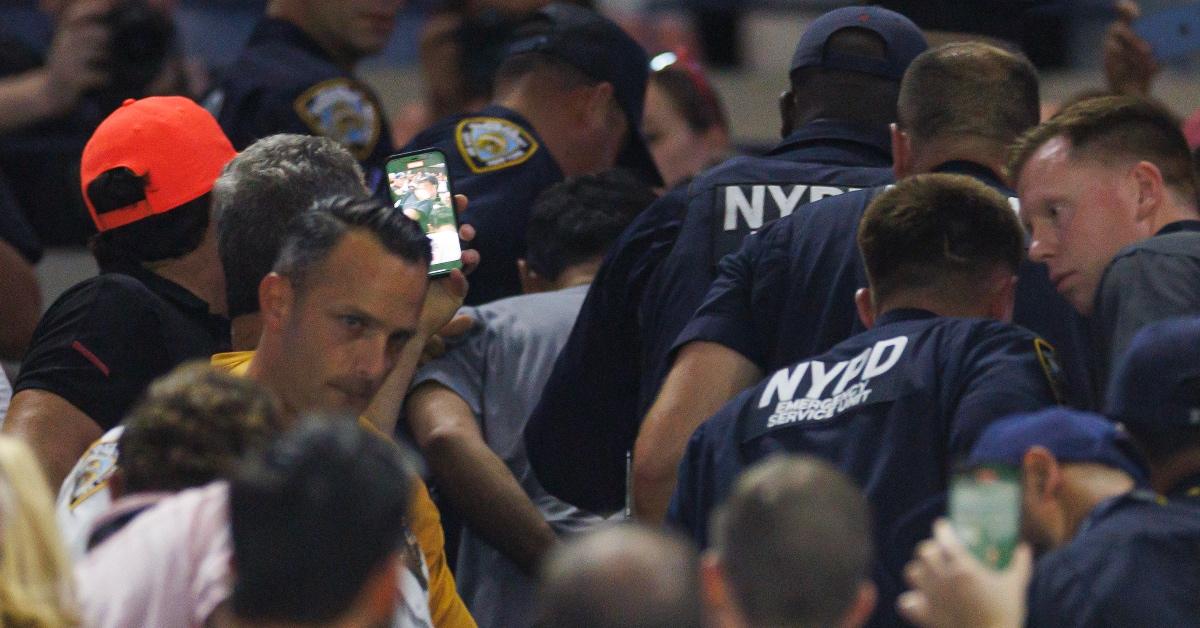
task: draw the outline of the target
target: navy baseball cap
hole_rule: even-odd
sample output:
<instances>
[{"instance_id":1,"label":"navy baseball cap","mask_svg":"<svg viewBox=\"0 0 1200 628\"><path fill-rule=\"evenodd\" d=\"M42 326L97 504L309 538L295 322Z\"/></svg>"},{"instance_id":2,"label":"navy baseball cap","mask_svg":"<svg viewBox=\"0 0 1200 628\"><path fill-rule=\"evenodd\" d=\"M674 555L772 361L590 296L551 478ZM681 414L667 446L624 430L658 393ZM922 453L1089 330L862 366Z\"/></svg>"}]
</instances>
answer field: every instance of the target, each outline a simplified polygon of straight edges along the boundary
<instances>
[{"instance_id":1,"label":"navy baseball cap","mask_svg":"<svg viewBox=\"0 0 1200 628\"><path fill-rule=\"evenodd\" d=\"M1135 335L1128 348L1118 362L1111 376L1106 403L1106 415L1126 425L1136 434L1140 429L1176 427L1200 427L1200 318L1180 318L1152 323L1144 327Z\"/></svg>"},{"instance_id":2,"label":"navy baseball cap","mask_svg":"<svg viewBox=\"0 0 1200 628\"><path fill-rule=\"evenodd\" d=\"M1143 484L1146 474L1127 434L1118 426L1101 415L1059 407L1054 407L1033 413L1014 415L996 422L987 427L976 442L966 462L968 466L990 463L1005 463L1019 468L1026 452L1034 446L1042 446L1051 452L1060 462L1093 463L1124 470Z\"/></svg>"},{"instance_id":3,"label":"navy baseball cap","mask_svg":"<svg viewBox=\"0 0 1200 628\"><path fill-rule=\"evenodd\" d=\"M877 6L851 6L833 10L816 19L805 32L798 43L792 59L790 71L813 67L860 72L899 81L914 58L929 48L927 42L919 27L906 17L898 13ZM857 55L826 51L828 39L837 32L847 28L858 28L877 34L885 44L885 58L881 59Z\"/></svg>"},{"instance_id":4,"label":"navy baseball cap","mask_svg":"<svg viewBox=\"0 0 1200 628\"><path fill-rule=\"evenodd\" d=\"M662 185L661 176L646 145L641 128L648 74L648 58L643 48L616 24L596 12L571 4L553 3L537 11L517 28L517 36L507 45L505 57L530 52L545 53L561 59L590 77L613 85L615 98L626 117L629 129L629 138L618 158L618 164L632 171L653 185Z\"/></svg>"}]
</instances>

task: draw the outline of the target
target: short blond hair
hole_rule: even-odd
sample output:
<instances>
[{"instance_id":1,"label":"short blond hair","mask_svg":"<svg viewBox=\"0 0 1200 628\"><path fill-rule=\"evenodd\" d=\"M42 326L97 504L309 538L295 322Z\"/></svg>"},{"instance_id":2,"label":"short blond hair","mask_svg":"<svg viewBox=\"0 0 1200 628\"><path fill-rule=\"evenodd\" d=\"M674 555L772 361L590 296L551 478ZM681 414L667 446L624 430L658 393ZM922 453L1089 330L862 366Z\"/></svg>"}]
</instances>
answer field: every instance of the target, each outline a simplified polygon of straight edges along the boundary
<instances>
[{"instance_id":1,"label":"short blond hair","mask_svg":"<svg viewBox=\"0 0 1200 628\"><path fill-rule=\"evenodd\" d=\"M79 621L74 606L71 566L54 519L53 503L45 475L30 449L24 442L11 437L0 436L0 626L51 627L78 625Z\"/></svg>"}]
</instances>

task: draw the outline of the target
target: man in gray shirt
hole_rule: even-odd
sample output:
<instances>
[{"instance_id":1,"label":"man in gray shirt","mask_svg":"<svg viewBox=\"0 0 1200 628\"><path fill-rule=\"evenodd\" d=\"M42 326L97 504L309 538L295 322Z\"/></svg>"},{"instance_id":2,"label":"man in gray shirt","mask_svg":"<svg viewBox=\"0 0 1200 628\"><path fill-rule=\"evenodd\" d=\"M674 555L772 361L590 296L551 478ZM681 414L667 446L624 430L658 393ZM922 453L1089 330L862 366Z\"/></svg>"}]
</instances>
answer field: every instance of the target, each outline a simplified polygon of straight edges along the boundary
<instances>
[{"instance_id":1,"label":"man in gray shirt","mask_svg":"<svg viewBox=\"0 0 1200 628\"><path fill-rule=\"evenodd\" d=\"M438 489L462 515L465 522L455 573L460 592L480 626L518 627L531 625L534 619L535 574L540 560L561 535L579 531L600 521L598 516L579 510L546 494L529 467L523 441L524 425L538 400L561 347L567 339L591 281L605 253L631 219L654 199L652 192L631 176L611 172L572 178L545 191L534 206L527 230L528 256L518 262L524 295L461 310L476 322L471 330L454 342L448 352L419 370L406 403L409 425L426 458Z\"/></svg>"}]
</instances>

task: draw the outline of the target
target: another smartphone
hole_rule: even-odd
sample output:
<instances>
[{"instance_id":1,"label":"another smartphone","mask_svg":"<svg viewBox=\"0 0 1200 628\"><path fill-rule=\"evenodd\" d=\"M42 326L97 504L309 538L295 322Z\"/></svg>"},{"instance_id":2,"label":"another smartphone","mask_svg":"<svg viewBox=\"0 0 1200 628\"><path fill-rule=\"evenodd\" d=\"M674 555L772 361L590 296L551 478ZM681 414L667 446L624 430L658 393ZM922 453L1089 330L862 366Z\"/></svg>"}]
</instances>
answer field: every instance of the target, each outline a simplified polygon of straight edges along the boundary
<instances>
[{"instance_id":1,"label":"another smartphone","mask_svg":"<svg viewBox=\"0 0 1200 628\"><path fill-rule=\"evenodd\" d=\"M964 544L981 562L994 569L1003 569L1008 565L1019 541L1021 502L1021 488L1018 469L1007 465L987 464L964 469L953 476L949 491L949 517L956 532Z\"/></svg>"},{"instance_id":2,"label":"another smartphone","mask_svg":"<svg viewBox=\"0 0 1200 628\"><path fill-rule=\"evenodd\" d=\"M440 150L428 149L400 154L389 157L386 166L390 194L394 207L417 222L430 240L432 248L432 260L429 270L430 277L446 274L462 266L458 227L453 200L453 191L444 155Z\"/></svg>"},{"instance_id":3,"label":"another smartphone","mask_svg":"<svg viewBox=\"0 0 1200 628\"><path fill-rule=\"evenodd\" d=\"M1136 34L1150 44L1155 58L1159 60L1171 60L1189 56L1200 50L1200 2L1171 8L1142 17L1131 25Z\"/></svg>"}]
</instances>

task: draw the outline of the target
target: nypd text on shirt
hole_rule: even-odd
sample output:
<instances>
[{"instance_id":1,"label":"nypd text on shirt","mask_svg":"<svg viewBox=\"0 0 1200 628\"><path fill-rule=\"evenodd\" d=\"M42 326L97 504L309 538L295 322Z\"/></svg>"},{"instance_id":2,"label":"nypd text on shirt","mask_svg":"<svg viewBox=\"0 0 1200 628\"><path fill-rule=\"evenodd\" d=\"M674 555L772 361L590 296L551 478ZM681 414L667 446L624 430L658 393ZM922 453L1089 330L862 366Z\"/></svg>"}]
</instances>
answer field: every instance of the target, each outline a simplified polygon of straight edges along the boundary
<instances>
[{"instance_id":1,"label":"nypd text on shirt","mask_svg":"<svg viewBox=\"0 0 1200 628\"><path fill-rule=\"evenodd\" d=\"M870 380L889 372L899 361L908 343L906 335L879 341L850 360L829 364L819 361L809 361L777 371L768 382L760 397L758 408L766 408L774 404L774 411L767 421L766 429L800 422L825 420L870 401L872 392Z\"/></svg>"},{"instance_id":2,"label":"nypd text on shirt","mask_svg":"<svg viewBox=\"0 0 1200 628\"><path fill-rule=\"evenodd\" d=\"M723 207L723 219L712 221L711 234L714 265L725 255L737 250L745 236L758 230L765 224L791 214L800 206L832 196L861 189L854 187L820 184L745 184L717 187L717 207Z\"/></svg>"}]
</instances>

